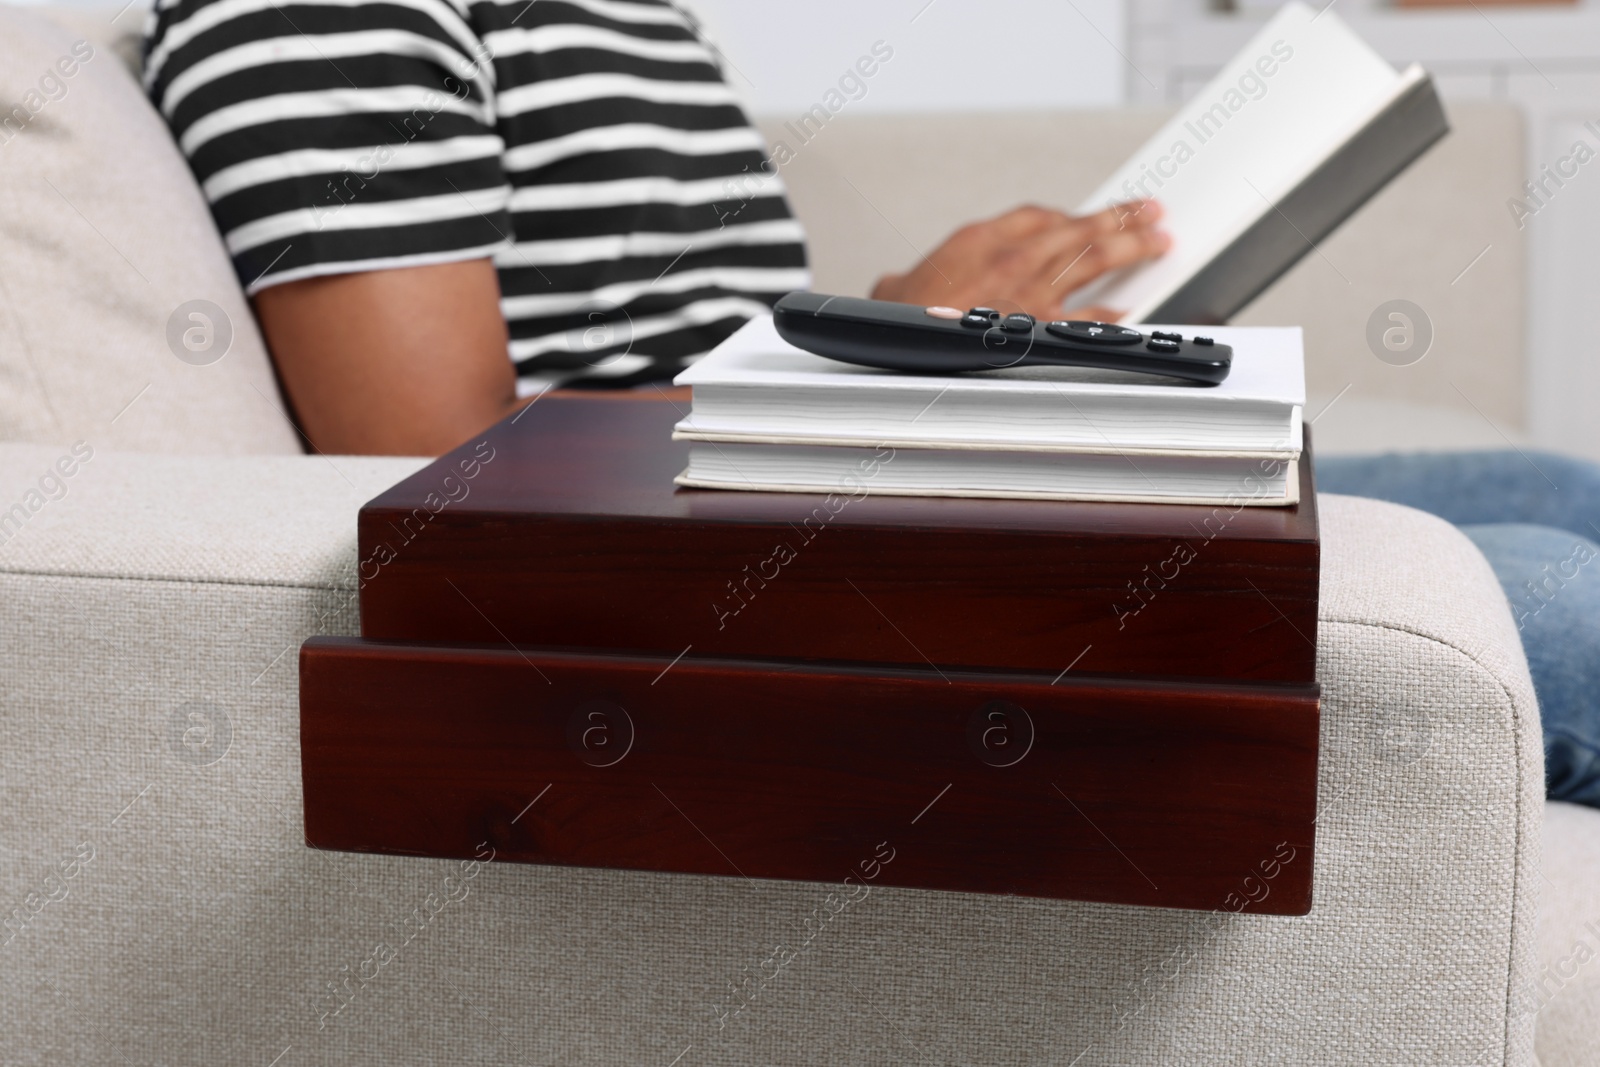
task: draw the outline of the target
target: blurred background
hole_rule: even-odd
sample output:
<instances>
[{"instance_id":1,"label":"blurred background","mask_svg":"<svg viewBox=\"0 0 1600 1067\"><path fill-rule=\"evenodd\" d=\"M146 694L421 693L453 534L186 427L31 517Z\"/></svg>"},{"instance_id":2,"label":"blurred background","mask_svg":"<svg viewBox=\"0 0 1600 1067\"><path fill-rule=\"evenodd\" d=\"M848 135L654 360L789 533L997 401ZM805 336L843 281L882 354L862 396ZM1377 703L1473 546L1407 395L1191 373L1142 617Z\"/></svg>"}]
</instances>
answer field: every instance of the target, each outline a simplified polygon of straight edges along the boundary
<instances>
[{"instance_id":1,"label":"blurred background","mask_svg":"<svg viewBox=\"0 0 1600 1067\"><path fill-rule=\"evenodd\" d=\"M1600 6L1591 3L1466 0L1337 0L1327 6L1395 66L1421 61L1440 84L1456 131L1238 318L1242 322L1306 325L1310 396L1307 412L1323 445L1343 448L1541 445L1600 458L1600 367L1593 338L1600 320L1600 274L1593 265L1600 227L1600 155ZM859 289L882 271L904 269L956 224L1027 198L1070 209L1248 40L1279 5L1259 0L689 0L683 0L721 56L729 79L770 137L801 147L787 126L822 105L828 112L826 133L811 138L783 173L812 238L819 288ZM1431 317L1432 346L1418 362L1397 367L1376 359L1364 340L1369 313L1393 299L1411 301ZM839 80L876 47L893 55L845 96ZM145 0L132 0L115 22L126 31L141 25ZM103 20L106 0L54 0Z\"/></svg>"},{"instance_id":2,"label":"blurred background","mask_svg":"<svg viewBox=\"0 0 1600 1067\"><path fill-rule=\"evenodd\" d=\"M1449 105L1459 101L1457 149L1428 180L1451 184L1465 167L1509 168L1493 192L1443 186L1438 219L1416 218L1427 206L1426 189L1399 206L1387 192L1351 222L1371 229L1375 212L1400 229L1401 258L1428 257L1418 242L1457 242L1470 230L1473 245L1438 256L1448 278L1385 279L1393 298L1412 299L1435 316L1435 364L1449 357L1452 345L1476 346L1459 375L1428 368L1336 367L1342 356L1308 349L1312 380L1308 419L1350 381L1357 401L1382 374L1390 379L1363 415L1415 424L1390 427L1385 443L1501 446L1526 441L1600 457L1600 367L1594 338L1600 326L1600 272L1593 266L1600 236L1600 166L1583 166L1537 201L1521 194L1520 183L1569 158L1580 143L1600 152L1600 6L1577 1L1490 3L1485 0L1336 0L1328 6L1396 67L1420 61L1433 73ZM863 96L846 107L852 115L1169 107L1196 92L1279 6L1257 0L920 0L772 0L756 5L733 0L687 0L729 62L731 78L759 117L792 118L817 102L839 72L879 39L896 49ZM1347 282L1305 261L1288 282L1309 293L1326 284L1331 299ZM947 145L950 156L1013 151L966 128ZM1479 131L1481 101L1498 101L1513 115L1495 131ZM1350 345L1367 355L1356 332L1360 309L1352 305L1343 312ZM1349 414L1330 410L1323 438L1342 437ZM1239 321L1274 321L1271 307L1257 306ZM1450 328L1463 300L1478 316ZM1130 123L1149 133L1154 127L1129 112ZM1466 295L1479 271L1484 292ZM1520 285L1520 293L1490 292Z\"/></svg>"}]
</instances>

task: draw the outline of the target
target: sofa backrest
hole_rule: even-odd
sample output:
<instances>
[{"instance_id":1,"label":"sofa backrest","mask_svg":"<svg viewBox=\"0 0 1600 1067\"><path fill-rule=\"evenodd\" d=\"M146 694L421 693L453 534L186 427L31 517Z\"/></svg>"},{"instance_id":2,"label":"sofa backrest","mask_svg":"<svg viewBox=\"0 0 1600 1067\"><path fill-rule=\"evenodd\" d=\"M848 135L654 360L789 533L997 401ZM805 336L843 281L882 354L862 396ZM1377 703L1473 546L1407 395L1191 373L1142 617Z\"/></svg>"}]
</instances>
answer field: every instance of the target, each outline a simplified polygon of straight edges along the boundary
<instances>
[{"instance_id":1,"label":"sofa backrest","mask_svg":"<svg viewBox=\"0 0 1600 1067\"><path fill-rule=\"evenodd\" d=\"M1524 423L1524 242L1504 205L1524 181L1522 113L1508 104L1458 101L1449 105L1452 132L1233 320L1240 324L1302 325L1306 331L1309 394L1324 401L1349 386L1359 395L1470 409L1466 397L1495 420L1515 429ZM1030 202L1071 210L1156 131L1170 113L1159 109L1119 108L1010 114L840 115L801 132L781 118L761 122L770 142L783 141L793 157L781 170L808 233L817 289L825 292L864 293L882 273L907 269L963 222ZM1398 298L1421 306L1434 323L1433 351L1413 366L1397 366L1376 359L1366 340L1368 319L1381 304Z\"/></svg>"},{"instance_id":2,"label":"sofa backrest","mask_svg":"<svg viewBox=\"0 0 1600 1067\"><path fill-rule=\"evenodd\" d=\"M297 435L288 421L264 346L201 194L164 125L112 47L25 9L0 5L0 440L67 443L82 439L99 448L180 453L289 453L301 451ZM115 38L126 34L101 15Z\"/></svg>"}]
</instances>

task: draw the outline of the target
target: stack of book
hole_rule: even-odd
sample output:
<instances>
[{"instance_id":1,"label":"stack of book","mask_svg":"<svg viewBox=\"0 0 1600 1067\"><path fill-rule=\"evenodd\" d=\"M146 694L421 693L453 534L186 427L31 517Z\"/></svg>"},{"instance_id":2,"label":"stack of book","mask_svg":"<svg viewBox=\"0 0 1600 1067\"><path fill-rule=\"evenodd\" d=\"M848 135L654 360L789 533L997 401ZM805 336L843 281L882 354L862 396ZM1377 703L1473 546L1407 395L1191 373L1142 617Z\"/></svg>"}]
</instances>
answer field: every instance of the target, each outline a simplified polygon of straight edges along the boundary
<instances>
[{"instance_id":1,"label":"stack of book","mask_svg":"<svg viewBox=\"0 0 1600 1067\"><path fill-rule=\"evenodd\" d=\"M1048 367L1017 368L943 377L903 374L840 363L797 349L779 337L769 317L755 318L675 381L692 387L692 410L675 426L673 438L692 442L688 465L676 482L689 487L743 490L1279 506L1297 504L1304 396L1303 353L1299 328L1211 327L1204 332L1234 349L1232 372L1221 385L1196 385L1140 374Z\"/></svg>"}]
</instances>

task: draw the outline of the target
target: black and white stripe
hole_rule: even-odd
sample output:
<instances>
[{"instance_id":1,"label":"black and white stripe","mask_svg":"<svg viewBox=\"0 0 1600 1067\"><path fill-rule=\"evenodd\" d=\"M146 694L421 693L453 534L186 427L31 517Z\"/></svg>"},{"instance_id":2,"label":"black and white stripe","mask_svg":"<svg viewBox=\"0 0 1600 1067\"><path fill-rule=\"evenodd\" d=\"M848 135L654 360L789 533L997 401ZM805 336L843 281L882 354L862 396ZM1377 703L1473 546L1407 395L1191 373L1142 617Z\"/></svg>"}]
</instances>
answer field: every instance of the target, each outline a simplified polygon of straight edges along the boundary
<instances>
[{"instance_id":1,"label":"black and white stripe","mask_svg":"<svg viewBox=\"0 0 1600 1067\"><path fill-rule=\"evenodd\" d=\"M145 85L195 171L247 290L318 275L494 256L518 372L580 385L625 385L668 378L787 291L808 286L801 228L789 211L780 179L764 169L765 147L687 17L667 0L159 0L146 43Z\"/></svg>"}]
</instances>

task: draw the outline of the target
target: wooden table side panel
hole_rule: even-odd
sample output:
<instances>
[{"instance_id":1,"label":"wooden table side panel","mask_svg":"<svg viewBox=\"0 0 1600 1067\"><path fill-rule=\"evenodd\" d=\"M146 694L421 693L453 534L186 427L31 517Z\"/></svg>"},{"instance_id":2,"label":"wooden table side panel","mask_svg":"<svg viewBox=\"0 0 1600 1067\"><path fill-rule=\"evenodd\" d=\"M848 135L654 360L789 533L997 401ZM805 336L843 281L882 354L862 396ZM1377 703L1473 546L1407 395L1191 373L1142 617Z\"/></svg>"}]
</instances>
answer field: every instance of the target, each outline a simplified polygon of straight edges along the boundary
<instances>
[{"instance_id":1,"label":"wooden table side panel","mask_svg":"<svg viewBox=\"0 0 1600 1067\"><path fill-rule=\"evenodd\" d=\"M1196 908L1221 908L1266 888L1254 911L1301 915L1310 905L1316 786L1317 704L1315 687L1139 685L950 673L822 671L779 665L426 648L318 638L302 651L302 736L308 839L319 847L470 858L491 847L500 860L837 882L886 847L896 857L877 871L876 884ZM1007 708L997 738L973 725L974 714L997 698L1027 709L1025 718ZM1022 760L999 767L1021 741L1026 720L1032 740ZM590 722L595 700L608 701L604 721Z\"/></svg>"},{"instance_id":2,"label":"wooden table side panel","mask_svg":"<svg viewBox=\"0 0 1600 1067\"><path fill-rule=\"evenodd\" d=\"M705 655L807 658L1057 672L1091 644L1083 668L1097 672L1303 682L1314 680L1318 583L1316 543L1209 544L1192 553L1179 538L1077 542L1037 535L996 542L979 532L837 530L806 543L760 527L663 525L642 531L635 524L553 521L505 532L465 527L433 529L396 549L387 566L370 568L361 593L363 635L379 639L575 646L675 654L689 644ZM388 528L388 514L373 510L362 524Z\"/></svg>"}]
</instances>

